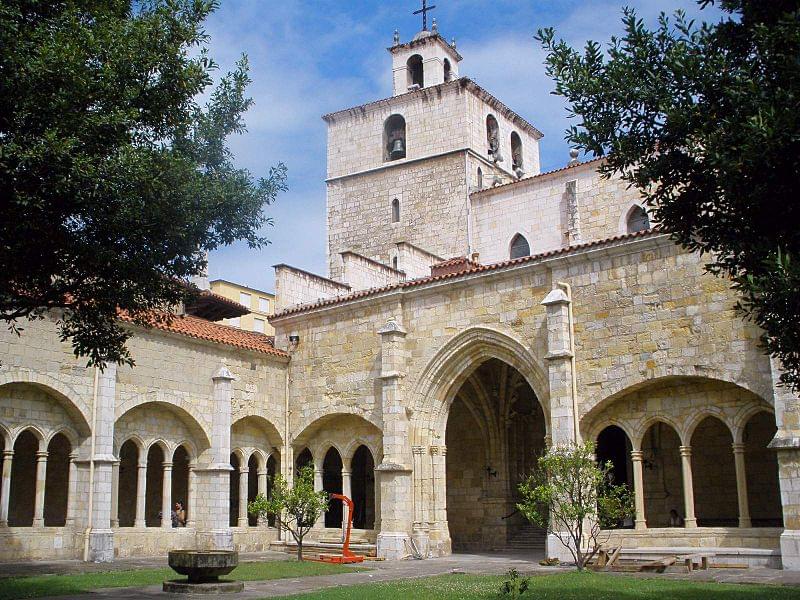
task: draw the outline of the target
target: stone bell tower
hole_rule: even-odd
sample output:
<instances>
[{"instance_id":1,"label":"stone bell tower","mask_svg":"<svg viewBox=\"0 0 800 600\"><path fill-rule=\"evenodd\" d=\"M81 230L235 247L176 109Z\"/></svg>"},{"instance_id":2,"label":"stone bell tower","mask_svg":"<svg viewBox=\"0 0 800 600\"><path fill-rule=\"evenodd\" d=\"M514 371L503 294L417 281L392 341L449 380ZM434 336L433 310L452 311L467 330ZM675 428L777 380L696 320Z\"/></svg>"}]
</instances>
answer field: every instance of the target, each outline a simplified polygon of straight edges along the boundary
<instances>
[{"instance_id":1,"label":"stone bell tower","mask_svg":"<svg viewBox=\"0 0 800 600\"><path fill-rule=\"evenodd\" d=\"M352 291L430 275L430 266L444 259L471 254L471 227L470 194L479 188L539 173L538 139L543 134L470 79L459 75L461 57L454 43L445 41L434 21L429 31L425 20L422 31L405 43L396 31L389 52L392 60L393 96L322 116L328 127L327 208L329 278L346 285Z\"/></svg>"}]
</instances>

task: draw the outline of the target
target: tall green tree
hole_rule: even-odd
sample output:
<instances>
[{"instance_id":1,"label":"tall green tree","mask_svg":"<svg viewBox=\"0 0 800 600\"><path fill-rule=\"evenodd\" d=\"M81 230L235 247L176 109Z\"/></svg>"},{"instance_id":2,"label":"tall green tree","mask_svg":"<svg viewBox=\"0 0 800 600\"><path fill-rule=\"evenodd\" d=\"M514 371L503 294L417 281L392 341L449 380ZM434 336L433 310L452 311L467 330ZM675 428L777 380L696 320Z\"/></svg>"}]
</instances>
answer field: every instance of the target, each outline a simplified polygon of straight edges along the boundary
<instances>
[{"instance_id":1,"label":"tall green tree","mask_svg":"<svg viewBox=\"0 0 800 600\"><path fill-rule=\"evenodd\" d=\"M612 38L605 50L591 40L580 54L548 29L539 30L537 37L547 51L546 68L556 85L554 93L565 98L577 122L566 133L567 142L596 156L607 157L600 169L604 177L617 173L641 191L659 225L685 248L706 254L708 271L729 279L741 295L740 310L763 329L762 343L768 353L782 360L785 370L781 381L800 391L800 205L797 188L800 168L800 0L698 0L704 10L713 4L723 12L720 20L698 25L678 10L672 20L662 14L655 29L649 29L631 8L623 11L624 35Z\"/></svg>"},{"instance_id":2,"label":"tall green tree","mask_svg":"<svg viewBox=\"0 0 800 600\"><path fill-rule=\"evenodd\" d=\"M91 363L133 362L124 342L131 336L116 317L120 309L141 326L192 294L186 280L204 270L207 252L241 239L256 248L268 242L259 231L272 221L262 211L285 187L285 167L277 165L263 179L235 166L225 139L246 130L242 117L253 101L244 94L250 81L246 56L213 87L212 75L217 67L209 56L203 22L219 3L213 0L1 0L0 11L0 317L12 328L20 327L20 320L58 314L60 333L78 355L88 356Z\"/></svg>"}]
</instances>

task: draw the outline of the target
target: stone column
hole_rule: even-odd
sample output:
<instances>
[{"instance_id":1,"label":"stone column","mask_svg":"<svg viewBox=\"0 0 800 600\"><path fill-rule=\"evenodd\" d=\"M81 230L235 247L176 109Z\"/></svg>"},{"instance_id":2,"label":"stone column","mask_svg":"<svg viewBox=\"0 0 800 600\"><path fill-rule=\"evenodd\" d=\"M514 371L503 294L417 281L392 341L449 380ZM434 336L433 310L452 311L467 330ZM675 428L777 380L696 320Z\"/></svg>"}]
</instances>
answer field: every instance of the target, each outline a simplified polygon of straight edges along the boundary
<instances>
[{"instance_id":1,"label":"stone column","mask_svg":"<svg viewBox=\"0 0 800 600\"><path fill-rule=\"evenodd\" d=\"M412 446L413 468L413 474L414 508L413 531L413 536L416 540L424 536L427 525L424 521L423 498L424 477L423 476L423 457L425 452L425 448L421 446Z\"/></svg>"},{"instance_id":2,"label":"stone column","mask_svg":"<svg viewBox=\"0 0 800 600\"><path fill-rule=\"evenodd\" d=\"M445 445L431 446L429 450L431 461L431 487L432 493L430 514L432 546L435 554L440 555L450 554L452 550L446 508L446 459L447 449ZM432 543L435 538L436 544Z\"/></svg>"},{"instance_id":3,"label":"stone column","mask_svg":"<svg viewBox=\"0 0 800 600\"><path fill-rule=\"evenodd\" d=\"M146 527L146 520L145 516L146 506L147 467L147 461L137 463L137 489L136 510L134 524L134 528L142 528Z\"/></svg>"},{"instance_id":4,"label":"stone column","mask_svg":"<svg viewBox=\"0 0 800 600\"><path fill-rule=\"evenodd\" d=\"M187 495L185 501L184 509L186 514L186 528L194 528L196 524L195 514L196 510L193 504L196 492L195 488L196 484L196 474L195 472L196 466L195 462L188 465L188 478Z\"/></svg>"},{"instance_id":5,"label":"stone column","mask_svg":"<svg viewBox=\"0 0 800 600\"><path fill-rule=\"evenodd\" d=\"M352 473L350 469L343 467L341 472L342 478L342 494L348 498L352 499L351 475ZM349 509L347 504L343 503L342 535L345 536L349 515Z\"/></svg>"},{"instance_id":6,"label":"stone column","mask_svg":"<svg viewBox=\"0 0 800 600\"><path fill-rule=\"evenodd\" d=\"M682 464L683 485L685 516L685 528L693 528L697 527L697 521L695 517L692 473L691 460L691 446L679 446Z\"/></svg>"},{"instance_id":7,"label":"stone column","mask_svg":"<svg viewBox=\"0 0 800 600\"><path fill-rule=\"evenodd\" d=\"M172 528L171 514L172 510L172 471L173 463L165 460L162 464L162 491L161 514L161 528Z\"/></svg>"},{"instance_id":8,"label":"stone column","mask_svg":"<svg viewBox=\"0 0 800 600\"><path fill-rule=\"evenodd\" d=\"M265 469L267 468L263 468L258 470L257 474L258 478L258 494L267 497L268 484L267 486L268 471ZM264 527L268 526L268 516L258 516L258 525Z\"/></svg>"},{"instance_id":9,"label":"stone column","mask_svg":"<svg viewBox=\"0 0 800 600\"><path fill-rule=\"evenodd\" d=\"M3 450L2 473L2 479L0 485L0 526L4 527L8 526L9 503L10 493L10 483L13 457L14 453L13 450Z\"/></svg>"},{"instance_id":10,"label":"stone column","mask_svg":"<svg viewBox=\"0 0 800 600\"><path fill-rule=\"evenodd\" d=\"M382 392L383 440L383 462L376 467L376 484L380 484L381 514L381 529L377 537L377 551L379 556L386 559L398 559L407 554L413 525L413 511L411 453L409 438L409 424L401 384L404 374L406 354L405 347L406 332L395 319L389 321L377 332L381 337L381 369L378 379ZM420 540L426 547L428 541ZM402 312L398 306L398 315Z\"/></svg>"},{"instance_id":11,"label":"stone column","mask_svg":"<svg viewBox=\"0 0 800 600\"><path fill-rule=\"evenodd\" d=\"M213 386L213 395L212 399L210 463L206 467L196 469L197 483L198 487L192 512L198 528L198 546L203 549L211 549L234 550L233 533L229 523L230 499L230 473L233 469L230 463L231 407L234 376L223 364L212 378Z\"/></svg>"},{"instance_id":12,"label":"stone column","mask_svg":"<svg viewBox=\"0 0 800 600\"><path fill-rule=\"evenodd\" d=\"M639 450L632 450L631 456L633 471L635 502L635 529L642 530L647 528L645 513L644 502L643 475L643 452Z\"/></svg>"},{"instance_id":13,"label":"stone column","mask_svg":"<svg viewBox=\"0 0 800 600\"><path fill-rule=\"evenodd\" d=\"M249 469L246 465L239 468L239 510L237 526L244 528L248 527L249 522L247 509L248 501L249 475Z\"/></svg>"},{"instance_id":14,"label":"stone column","mask_svg":"<svg viewBox=\"0 0 800 600\"><path fill-rule=\"evenodd\" d=\"M111 501L111 527L114 528L119 527L118 508L119 484L119 475L120 461L119 460L112 462L112 487L111 494L112 492Z\"/></svg>"},{"instance_id":15,"label":"stone column","mask_svg":"<svg viewBox=\"0 0 800 600\"><path fill-rule=\"evenodd\" d=\"M113 531L111 527L112 490L113 486L112 468L117 459L113 452L114 427L115 422L116 383L117 364L108 364L103 370L98 372L98 384L95 411L95 424L92 434L94 438L94 454L91 458L94 471L92 489L88 491L92 496L92 512L87 533L88 539L84 559L90 562L112 562L114 557Z\"/></svg>"},{"instance_id":16,"label":"stone column","mask_svg":"<svg viewBox=\"0 0 800 600\"><path fill-rule=\"evenodd\" d=\"M46 473L48 452L40 450L36 454L36 483L34 503L34 510L33 527L44 527L44 505L45 491Z\"/></svg>"},{"instance_id":17,"label":"stone column","mask_svg":"<svg viewBox=\"0 0 800 600\"><path fill-rule=\"evenodd\" d=\"M570 324L569 318L571 299L560 287L551 290L541 303L546 309L548 352L546 356L550 397L550 441L552 446L562 446L576 443L576 418L574 406L572 383L573 373ZM546 539L546 555L568 562L573 560L569 550L563 546L558 536L551 532ZM568 539L564 532L561 537Z\"/></svg>"},{"instance_id":18,"label":"stone column","mask_svg":"<svg viewBox=\"0 0 800 600\"><path fill-rule=\"evenodd\" d=\"M749 510L746 473L745 454L745 444L740 442L732 444L734 453L737 490L737 494L739 513L739 528L750 528L752 525Z\"/></svg>"},{"instance_id":19,"label":"stone column","mask_svg":"<svg viewBox=\"0 0 800 600\"><path fill-rule=\"evenodd\" d=\"M312 457L313 461L314 475L314 491L321 491L324 489L323 480L323 465L324 457ZM313 527L318 530L324 528L325 524L325 511L319 517Z\"/></svg>"},{"instance_id":20,"label":"stone column","mask_svg":"<svg viewBox=\"0 0 800 600\"><path fill-rule=\"evenodd\" d=\"M779 385L779 378L782 372L780 361L771 357L770 362L776 425L778 429L774 438L768 447L776 451L783 516L783 531L780 538L781 556L782 565L785 570L800 570L800 487L797 482L800 481L800 398L787 387Z\"/></svg>"}]
</instances>

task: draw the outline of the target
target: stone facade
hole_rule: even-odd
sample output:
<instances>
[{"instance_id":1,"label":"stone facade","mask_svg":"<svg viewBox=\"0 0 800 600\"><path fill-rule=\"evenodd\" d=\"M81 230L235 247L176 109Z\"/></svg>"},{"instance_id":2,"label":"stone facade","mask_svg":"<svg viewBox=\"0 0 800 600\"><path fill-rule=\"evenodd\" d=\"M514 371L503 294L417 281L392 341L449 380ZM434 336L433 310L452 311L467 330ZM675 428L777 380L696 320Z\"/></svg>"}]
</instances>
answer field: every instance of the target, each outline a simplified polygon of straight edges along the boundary
<instances>
[{"instance_id":1,"label":"stone facade","mask_svg":"<svg viewBox=\"0 0 800 600\"><path fill-rule=\"evenodd\" d=\"M617 179L601 180L594 161L539 175L537 131L472 82L459 78L451 63L451 80L426 79L422 89L397 89L395 97L329 115L328 198L329 272L324 277L279 264L276 275L278 313L271 318L276 339L251 348L227 327L201 339L197 332L138 331L131 342L136 368L85 369L46 321L27 324L22 338L0 333L0 428L4 461L0 503L0 559L84 557L89 560L162 553L170 547L235 547L252 551L285 542L269 522L256 523L246 512L247 499L269 491L270 477L279 472L290 478L299 466L313 464L317 488L353 496L360 536L386 558L508 547L523 524L514 511L518 484L547 445L596 439L598 457L613 462L615 477L635 491L636 518L608 532L609 540L645 554L659 548L713 548L729 559L800 569L800 405L796 396L775 385L780 369L758 348L759 330L739 317L729 284L704 272L702 257L686 252L633 215L639 198ZM401 85L414 52L433 70L459 57L436 35L393 46L396 87ZM405 117L404 157L388 160L384 123L396 113ZM318 540L336 539L344 513L334 506L311 534ZM523 174L510 171L511 129L522 137ZM177 498L187 503L187 527L172 528L166 515ZM498 124L497 145L489 154L486 124L490 113ZM523 235L528 249L512 259L511 239ZM66 468L68 478L47 470L49 460ZM550 536L547 554L564 553Z\"/></svg>"}]
</instances>

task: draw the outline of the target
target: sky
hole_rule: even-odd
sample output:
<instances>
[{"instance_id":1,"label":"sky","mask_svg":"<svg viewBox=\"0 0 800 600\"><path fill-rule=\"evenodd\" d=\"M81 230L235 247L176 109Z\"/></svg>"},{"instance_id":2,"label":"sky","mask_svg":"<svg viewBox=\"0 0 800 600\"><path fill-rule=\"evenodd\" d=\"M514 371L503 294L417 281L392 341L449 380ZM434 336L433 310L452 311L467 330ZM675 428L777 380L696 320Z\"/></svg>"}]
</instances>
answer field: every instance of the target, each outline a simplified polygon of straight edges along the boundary
<instances>
[{"instance_id":1,"label":"sky","mask_svg":"<svg viewBox=\"0 0 800 600\"><path fill-rule=\"evenodd\" d=\"M391 96L391 60L386 48L392 45L393 30L398 29L403 42L408 41L422 28L421 17L411 14L421 6L421 0L370 1L366 0L222 0L220 8L206 22L210 51L223 72L230 69L243 52L248 55L252 83L248 91L255 103L245 116L248 132L229 140L237 165L249 169L255 177L266 175L270 167L282 161L288 167L288 188L265 210L275 223L263 231L272 243L257 251L239 243L213 252L209 258L209 277L225 279L266 291L274 290L273 264L284 263L325 276L326 272L325 188L326 166L326 130L321 115ZM654 24L659 12L683 8L689 15L711 20L714 13L699 10L694 0L431 0L441 33L448 41L455 36L461 56L460 75L470 77L546 134L540 143L542 172L564 166L569 159L564 133L569 123L564 102L551 94L553 83L545 76L544 53L533 37L538 28L551 27L574 47L582 47L589 38L602 43L621 31L621 6L632 6L648 24Z\"/></svg>"}]
</instances>

